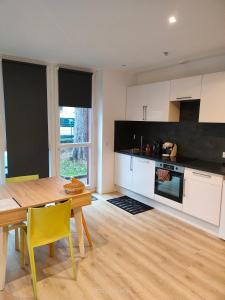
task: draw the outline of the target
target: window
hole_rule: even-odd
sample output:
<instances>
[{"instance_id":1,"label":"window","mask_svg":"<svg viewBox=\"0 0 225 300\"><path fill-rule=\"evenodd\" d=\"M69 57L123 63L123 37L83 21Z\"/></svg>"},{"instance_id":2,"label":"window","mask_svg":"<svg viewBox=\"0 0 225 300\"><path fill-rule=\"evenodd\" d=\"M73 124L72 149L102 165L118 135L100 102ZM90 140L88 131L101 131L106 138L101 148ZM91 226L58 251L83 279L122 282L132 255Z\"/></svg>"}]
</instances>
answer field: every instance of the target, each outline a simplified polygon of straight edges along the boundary
<instances>
[{"instance_id":1,"label":"window","mask_svg":"<svg viewBox=\"0 0 225 300\"><path fill-rule=\"evenodd\" d=\"M2 69L4 93L5 126L6 132L6 136L5 171L6 177L12 177L36 174L41 178L49 177L49 150L48 127L47 94L46 66L4 59L2 62Z\"/></svg>"},{"instance_id":2,"label":"window","mask_svg":"<svg viewBox=\"0 0 225 300\"><path fill-rule=\"evenodd\" d=\"M8 164L7 151L4 151L4 160L5 172L5 176L7 179L8 175Z\"/></svg>"},{"instance_id":3,"label":"window","mask_svg":"<svg viewBox=\"0 0 225 300\"><path fill-rule=\"evenodd\" d=\"M91 178L91 169L92 161L91 157L92 149L91 124L92 102L92 73L62 68L59 68L58 73L59 110L59 134L58 138L59 146L59 165L59 175L67 179L74 177L78 178L87 185L92 185Z\"/></svg>"},{"instance_id":4,"label":"window","mask_svg":"<svg viewBox=\"0 0 225 300\"><path fill-rule=\"evenodd\" d=\"M60 127L59 134L60 150L59 161L59 172L61 176L67 179L74 177L76 177L87 185L90 185L90 169L91 147L92 146L91 141L90 123L91 115L91 108L65 107L60 107L59 110Z\"/></svg>"}]
</instances>

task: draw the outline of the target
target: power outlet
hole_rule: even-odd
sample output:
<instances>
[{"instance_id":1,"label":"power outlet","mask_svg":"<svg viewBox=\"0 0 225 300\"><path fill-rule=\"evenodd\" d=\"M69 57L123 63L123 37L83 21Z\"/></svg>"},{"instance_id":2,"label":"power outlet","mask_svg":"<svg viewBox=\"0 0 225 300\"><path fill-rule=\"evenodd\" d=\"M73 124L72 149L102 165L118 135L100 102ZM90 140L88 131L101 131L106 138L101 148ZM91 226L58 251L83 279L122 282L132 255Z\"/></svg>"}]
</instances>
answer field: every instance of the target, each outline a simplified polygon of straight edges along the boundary
<instances>
[{"instance_id":1,"label":"power outlet","mask_svg":"<svg viewBox=\"0 0 225 300\"><path fill-rule=\"evenodd\" d=\"M222 153L222 158L225 158L225 152Z\"/></svg>"}]
</instances>

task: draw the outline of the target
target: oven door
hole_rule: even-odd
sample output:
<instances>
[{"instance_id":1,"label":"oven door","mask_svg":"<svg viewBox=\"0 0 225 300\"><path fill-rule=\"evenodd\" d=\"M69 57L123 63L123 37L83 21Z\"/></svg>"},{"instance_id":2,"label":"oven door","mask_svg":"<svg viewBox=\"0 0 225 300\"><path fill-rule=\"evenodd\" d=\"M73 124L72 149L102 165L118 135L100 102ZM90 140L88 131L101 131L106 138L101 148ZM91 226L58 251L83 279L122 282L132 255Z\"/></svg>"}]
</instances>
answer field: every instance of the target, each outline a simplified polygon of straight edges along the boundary
<instances>
[{"instance_id":1,"label":"oven door","mask_svg":"<svg viewBox=\"0 0 225 300\"><path fill-rule=\"evenodd\" d=\"M164 181L162 181L158 180L157 171L157 170L161 168L156 168L155 177L155 194L159 195L164 197L182 204L183 200L183 185L184 175L185 174L172 171L170 171L170 180Z\"/></svg>"}]
</instances>

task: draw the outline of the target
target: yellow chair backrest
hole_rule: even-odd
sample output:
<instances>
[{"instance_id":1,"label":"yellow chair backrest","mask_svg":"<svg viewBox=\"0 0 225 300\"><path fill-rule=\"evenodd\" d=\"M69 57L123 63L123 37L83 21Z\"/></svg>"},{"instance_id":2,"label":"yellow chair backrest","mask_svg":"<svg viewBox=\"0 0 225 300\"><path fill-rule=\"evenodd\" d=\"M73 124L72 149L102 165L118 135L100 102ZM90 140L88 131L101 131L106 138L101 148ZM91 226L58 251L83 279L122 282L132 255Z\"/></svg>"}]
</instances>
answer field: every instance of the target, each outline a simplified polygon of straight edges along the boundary
<instances>
[{"instance_id":1,"label":"yellow chair backrest","mask_svg":"<svg viewBox=\"0 0 225 300\"><path fill-rule=\"evenodd\" d=\"M6 178L6 183L14 183L27 181L39 179L39 175L28 175L26 176L22 176L16 177Z\"/></svg>"},{"instance_id":2,"label":"yellow chair backrest","mask_svg":"<svg viewBox=\"0 0 225 300\"><path fill-rule=\"evenodd\" d=\"M54 206L50 206L41 208L29 208L28 211L27 237L30 244L34 247L43 245L48 244L60 239L64 238L70 234L70 225L71 205L71 201L69 200L61 204L58 204Z\"/></svg>"}]
</instances>

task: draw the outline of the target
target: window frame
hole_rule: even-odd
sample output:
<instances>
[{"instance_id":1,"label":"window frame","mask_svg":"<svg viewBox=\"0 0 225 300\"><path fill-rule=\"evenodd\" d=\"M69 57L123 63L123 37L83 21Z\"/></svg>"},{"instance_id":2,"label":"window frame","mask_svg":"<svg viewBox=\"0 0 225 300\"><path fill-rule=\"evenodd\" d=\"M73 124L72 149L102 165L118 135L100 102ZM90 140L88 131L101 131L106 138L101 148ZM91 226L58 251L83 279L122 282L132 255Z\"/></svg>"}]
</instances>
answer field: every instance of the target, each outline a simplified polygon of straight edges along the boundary
<instances>
[{"instance_id":1,"label":"window frame","mask_svg":"<svg viewBox=\"0 0 225 300\"><path fill-rule=\"evenodd\" d=\"M93 138L93 108L89 108L89 122L88 126L89 134L89 140L88 142L76 143L61 143L60 140L60 107L59 104L56 110L57 114L56 121L57 125L56 126L56 137L57 149L56 168L56 172L57 176L60 176L60 153L61 149L87 147L89 150L89 158L88 156L89 161L88 168L89 166L88 177L88 184L85 186L90 189L93 189L94 185L93 174L93 159L94 155Z\"/></svg>"}]
</instances>

